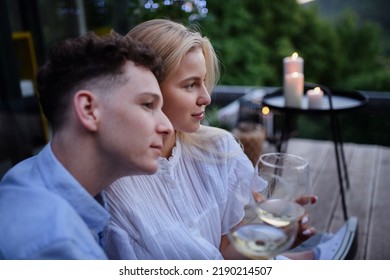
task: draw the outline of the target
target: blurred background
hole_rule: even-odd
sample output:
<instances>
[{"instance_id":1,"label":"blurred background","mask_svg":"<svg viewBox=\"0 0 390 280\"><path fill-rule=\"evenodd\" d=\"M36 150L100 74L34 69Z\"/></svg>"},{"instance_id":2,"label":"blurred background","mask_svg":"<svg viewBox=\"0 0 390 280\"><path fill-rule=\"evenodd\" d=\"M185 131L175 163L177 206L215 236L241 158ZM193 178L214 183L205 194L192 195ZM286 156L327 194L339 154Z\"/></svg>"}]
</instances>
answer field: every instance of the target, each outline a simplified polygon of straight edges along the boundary
<instances>
[{"instance_id":1,"label":"blurred background","mask_svg":"<svg viewBox=\"0 0 390 280\"><path fill-rule=\"evenodd\" d=\"M13 165L38 151L50 138L50 130L38 106L35 79L37 70L43 63L51 46L61 40L91 31L101 34L114 30L124 35L135 25L144 20L155 18L170 18L196 27L211 40L221 61L222 73L219 85L238 89L242 92L255 88L277 88L282 86L282 59L296 51L304 60L305 81L324 85L335 89L369 91L384 99L389 98L390 86L390 18L388 14L390 2L386 0L322 0L308 1L286 0L211 0L207 1L131 0L0 0L0 17L0 80L2 87L0 94L0 176ZM340 116L344 141L390 146L390 122L389 117L390 109L385 106L375 110L369 110L346 116ZM297 120L297 137L314 139L330 139L329 129L324 129L323 119L300 116ZM208 110L209 124L230 129L235 128L221 122L216 116L225 104L216 101Z\"/></svg>"}]
</instances>

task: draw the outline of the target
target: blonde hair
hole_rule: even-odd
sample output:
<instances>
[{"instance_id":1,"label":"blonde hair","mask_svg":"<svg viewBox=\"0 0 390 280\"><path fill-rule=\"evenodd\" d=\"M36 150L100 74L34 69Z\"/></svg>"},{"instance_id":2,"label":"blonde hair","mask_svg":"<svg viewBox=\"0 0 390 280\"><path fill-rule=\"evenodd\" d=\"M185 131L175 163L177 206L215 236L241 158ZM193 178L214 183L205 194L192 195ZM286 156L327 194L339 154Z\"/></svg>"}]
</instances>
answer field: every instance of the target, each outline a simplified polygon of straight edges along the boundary
<instances>
[{"instance_id":1,"label":"blonde hair","mask_svg":"<svg viewBox=\"0 0 390 280\"><path fill-rule=\"evenodd\" d=\"M212 45L207 37L203 37L198 31L189 28L180 23L169 20L161 19L156 19L147 21L141 23L128 32L127 36L129 36L148 45L153 50L162 58L163 72L163 80L164 80L175 72L179 66L182 59L189 51L195 48L201 48L205 57L207 74L205 82L208 93L212 92L219 78L219 61Z\"/></svg>"},{"instance_id":2,"label":"blonde hair","mask_svg":"<svg viewBox=\"0 0 390 280\"><path fill-rule=\"evenodd\" d=\"M206 73L205 84L210 96L218 81L220 74L219 61L214 49L208 38L204 36L198 31L185 26L181 23L165 19L154 19L141 23L128 32L127 35L147 45L162 58L163 74L160 83L175 73L179 66L183 57L190 51L196 48L200 48L204 54L206 65ZM220 129L201 127L197 133L185 133L177 131L178 137L201 149L216 153L215 149L210 149L210 145L216 137L227 132Z\"/></svg>"}]
</instances>

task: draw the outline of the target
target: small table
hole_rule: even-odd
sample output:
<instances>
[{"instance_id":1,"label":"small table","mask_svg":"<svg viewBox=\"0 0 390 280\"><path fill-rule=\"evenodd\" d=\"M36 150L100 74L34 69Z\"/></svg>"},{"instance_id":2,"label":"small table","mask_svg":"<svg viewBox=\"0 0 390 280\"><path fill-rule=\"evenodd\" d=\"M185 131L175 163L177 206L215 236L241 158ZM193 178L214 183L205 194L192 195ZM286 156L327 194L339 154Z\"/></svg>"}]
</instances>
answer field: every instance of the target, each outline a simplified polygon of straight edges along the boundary
<instances>
[{"instance_id":1,"label":"small table","mask_svg":"<svg viewBox=\"0 0 390 280\"><path fill-rule=\"evenodd\" d=\"M282 129L282 134L277 144L277 149L280 153L282 150L283 142L288 140L288 120L298 114L315 115L329 115L331 124L332 134L337 165L339 183L344 219L347 220L348 216L345 198L343 178L343 173L345 179L347 188L350 187L347 166L345 158L338 117L339 113L357 109L367 104L368 98L363 94L357 91L347 91L331 90L321 86L321 88L324 92L323 104L321 108L317 109L308 108L308 102L306 94L303 97L302 108L285 107L283 89L279 89L274 92L264 96L262 102L263 106L267 106L271 109L278 111L284 114L284 125ZM315 86L305 86L305 92L309 89L311 89Z\"/></svg>"}]
</instances>

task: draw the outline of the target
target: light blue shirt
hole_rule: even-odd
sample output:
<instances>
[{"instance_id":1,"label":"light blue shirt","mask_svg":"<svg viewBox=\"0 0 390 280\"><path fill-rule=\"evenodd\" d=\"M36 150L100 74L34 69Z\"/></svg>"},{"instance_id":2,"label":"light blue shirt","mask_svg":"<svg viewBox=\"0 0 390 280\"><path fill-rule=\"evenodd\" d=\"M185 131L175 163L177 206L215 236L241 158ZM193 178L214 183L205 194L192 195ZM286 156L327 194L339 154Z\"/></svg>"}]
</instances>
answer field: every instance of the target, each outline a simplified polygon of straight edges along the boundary
<instances>
[{"instance_id":1,"label":"light blue shirt","mask_svg":"<svg viewBox=\"0 0 390 280\"><path fill-rule=\"evenodd\" d=\"M108 223L110 217L106 209L81 186L78 182L63 166L56 158L49 144L36 156L28 159L15 166L5 175L0 183L0 259L103 259L107 258L99 243L99 235Z\"/></svg>"}]
</instances>

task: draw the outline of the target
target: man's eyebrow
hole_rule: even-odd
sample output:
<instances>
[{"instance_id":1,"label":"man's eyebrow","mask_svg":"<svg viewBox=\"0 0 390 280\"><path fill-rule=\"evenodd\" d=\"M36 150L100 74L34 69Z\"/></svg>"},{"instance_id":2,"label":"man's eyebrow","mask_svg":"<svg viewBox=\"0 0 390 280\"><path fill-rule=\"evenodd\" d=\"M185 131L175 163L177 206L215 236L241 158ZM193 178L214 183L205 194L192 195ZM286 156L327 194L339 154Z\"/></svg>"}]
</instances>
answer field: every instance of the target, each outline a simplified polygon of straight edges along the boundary
<instances>
[{"instance_id":1,"label":"man's eyebrow","mask_svg":"<svg viewBox=\"0 0 390 280\"><path fill-rule=\"evenodd\" d=\"M148 96L153 97L153 98L158 100L161 99L162 101L162 96L159 94L152 92L144 92L139 95L141 96Z\"/></svg>"}]
</instances>

